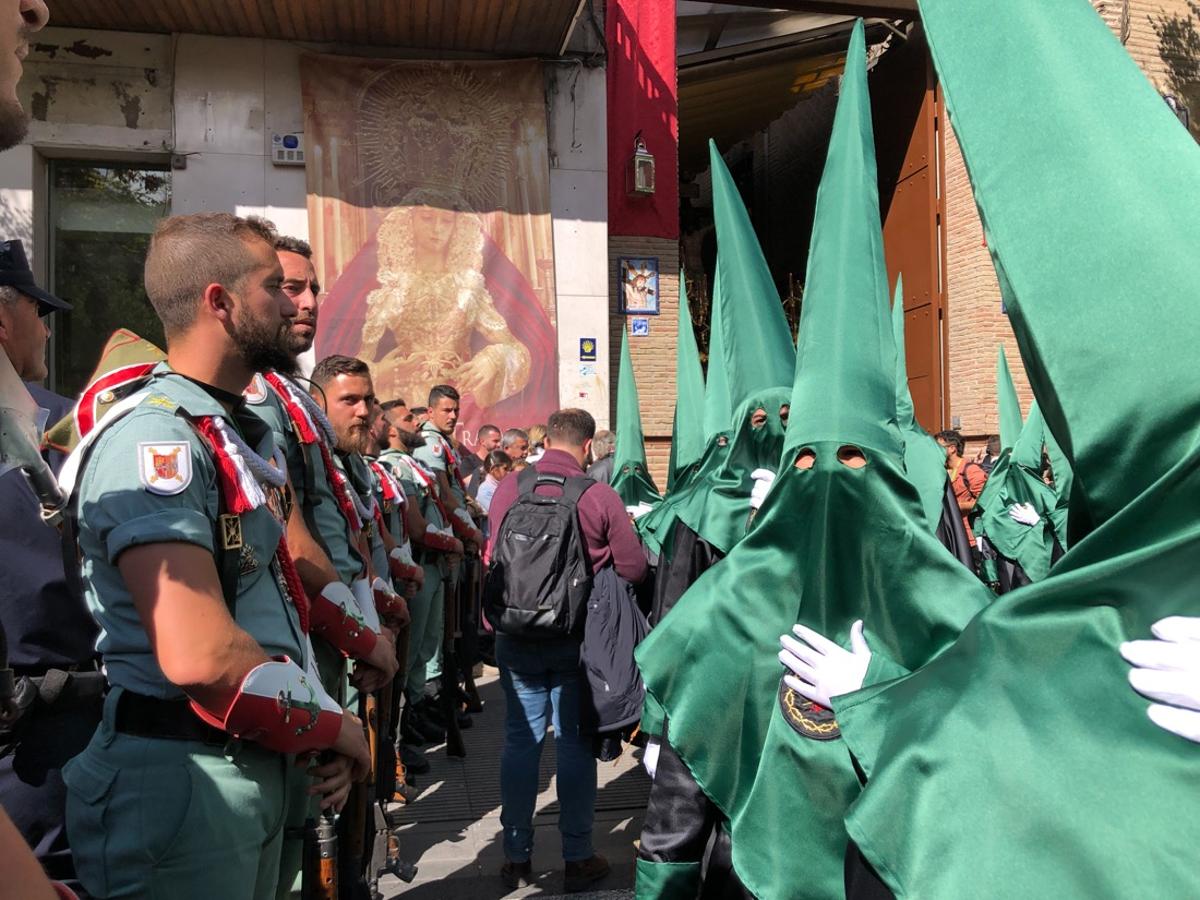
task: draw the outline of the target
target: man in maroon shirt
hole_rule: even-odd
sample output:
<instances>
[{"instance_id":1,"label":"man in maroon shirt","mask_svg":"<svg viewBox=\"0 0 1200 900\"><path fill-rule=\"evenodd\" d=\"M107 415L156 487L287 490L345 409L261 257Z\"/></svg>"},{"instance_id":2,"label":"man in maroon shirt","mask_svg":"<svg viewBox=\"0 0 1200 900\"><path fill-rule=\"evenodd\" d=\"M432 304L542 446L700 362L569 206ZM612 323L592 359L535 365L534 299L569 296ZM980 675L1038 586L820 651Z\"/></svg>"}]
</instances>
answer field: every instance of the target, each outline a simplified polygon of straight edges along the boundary
<instances>
[{"instance_id":1,"label":"man in maroon shirt","mask_svg":"<svg viewBox=\"0 0 1200 900\"><path fill-rule=\"evenodd\" d=\"M557 785L565 873L564 886L567 893L579 890L609 873L608 861L593 851L592 836L596 790L596 765L590 736L580 733L585 683L580 664L579 638L527 639L496 635L496 657L506 698L506 736L501 762L501 820L506 861L500 873L510 890L531 884L532 818L537 795L540 754L550 711L555 732L557 753ZM577 505L580 529L594 572L611 565L625 579L636 584L645 578L648 568L645 554L619 496L608 485L596 483L583 493ZM544 455L533 465L538 473L572 477L583 476L595 430L594 418L584 410L563 408L549 417ZM488 546L489 558L505 515L518 497L517 473L505 477L493 496L489 517L494 524ZM538 485L536 492L552 496L563 493L558 485Z\"/></svg>"}]
</instances>

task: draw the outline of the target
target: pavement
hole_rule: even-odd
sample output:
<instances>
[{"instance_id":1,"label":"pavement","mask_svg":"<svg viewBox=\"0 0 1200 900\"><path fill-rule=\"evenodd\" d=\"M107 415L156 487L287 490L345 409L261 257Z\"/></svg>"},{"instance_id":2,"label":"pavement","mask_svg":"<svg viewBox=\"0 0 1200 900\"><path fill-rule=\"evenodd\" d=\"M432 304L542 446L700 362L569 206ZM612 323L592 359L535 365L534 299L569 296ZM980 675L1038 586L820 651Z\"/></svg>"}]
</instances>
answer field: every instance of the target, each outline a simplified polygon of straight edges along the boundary
<instances>
[{"instance_id":1,"label":"pavement","mask_svg":"<svg viewBox=\"0 0 1200 900\"><path fill-rule=\"evenodd\" d=\"M477 682L485 710L473 716L473 727L463 732L467 753L465 760L446 757L444 745L422 748L431 764L431 771L417 778L418 798L410 805L393 807L402 857L418 866L418 877L409 885L389 876L379 885L384 897L417 900L494 900L505 897L538 897L547 900L563 895L563 875L555 785L555 756L552 730L544 742L534 827L533 886L509 892L497 875L504 860L500 822L499 763L503 742L504 700L495 668L487 668ZM617 761L598 764L598 787L594 839L595 850L609 860L613 872L595 884L594 892L569 895L576 900L622 900L633 896L635 854L651 782L640 765L640 750L633 754L629 747Z\"/></svg>"}]
</instances>

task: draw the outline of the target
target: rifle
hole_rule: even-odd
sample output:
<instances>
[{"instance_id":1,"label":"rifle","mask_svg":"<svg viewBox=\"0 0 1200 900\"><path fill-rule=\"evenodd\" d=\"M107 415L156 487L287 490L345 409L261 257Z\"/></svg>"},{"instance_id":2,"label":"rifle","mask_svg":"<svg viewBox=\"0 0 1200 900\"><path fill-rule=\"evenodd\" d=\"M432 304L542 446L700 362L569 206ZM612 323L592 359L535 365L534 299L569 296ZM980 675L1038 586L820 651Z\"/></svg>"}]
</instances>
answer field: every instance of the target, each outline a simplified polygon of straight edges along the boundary
<instances>
[{"instance_id":1,"label":"rifle","mask_svg":"<svg viewBox=\"0 0 1200 900\"><path fill-rule=\"evenodd\" d=\"M330 811L323 811L319 820L310 817L305 824L302 878L302 900L338 900L339 891L337 861L338 855L337 815Z\"/></svg>"},{"instance_id":2,"label":"rifle","mask_svg":"<svg viewBox=\"0 0 1200 900\"><path fill-rule=\"evenodd\" d=\"M474 556L466 560L466 584L463 592L471 613L465 617L467 627L464 631L461 643L462 655L461 677L464 688L464 702L468 712L478 713L482 711L483 705L473 674L473 665L478 656L478 630L481 612L481 580L480 576L482 564L480 557Z\"/></svg>"},{"instance_id":3,"label":"rifle","mask_svg":"<svg viewBox=\"0 0 1200 900\"><path fill-rule=\"evenodd\" d=\"M391 718L389 732L387 737L395 755L394 766L395 777L392 797L380 797L381 801L398 800L408 803L415 799L417 793L407 785L406 772L399 754L395 749L398 745L400 722L405 702L404 688L410 647L411 629L406 626L396 637L398 672L392 686L392 700L389 708Z\"/></svg>"},{"instance_id":4,"label":"rifle","mask_svg":"<svg viewBox=\"0 0 1200 900\"><path fill-rule=\"evenodd\" d=\"M347 801L338 820L340 830L338 845L339 900L373 900L365 875L368 861L366 845L368 822L374 823L371 812L373 785L373 771L366 782L353 784ZM370 720L367 704L369 695L359 695L357 713L367 729L368 742L373 751L375 745L370 733Z\"/></svg>"},{"instance_id":5,"label":"rifle","mask_svg":"<svg viewBox=\"0 0 1200 900\"><path fill-rule=\"evenodd\" d=\"M457 717L459 712L457 675L458 669L456 650L458 599L450 584L449 567L443 577L444 615L442 682L439 697L441 710L445 720L447 756L463 758L467 755Z\"/></svg>"}]
</instances>

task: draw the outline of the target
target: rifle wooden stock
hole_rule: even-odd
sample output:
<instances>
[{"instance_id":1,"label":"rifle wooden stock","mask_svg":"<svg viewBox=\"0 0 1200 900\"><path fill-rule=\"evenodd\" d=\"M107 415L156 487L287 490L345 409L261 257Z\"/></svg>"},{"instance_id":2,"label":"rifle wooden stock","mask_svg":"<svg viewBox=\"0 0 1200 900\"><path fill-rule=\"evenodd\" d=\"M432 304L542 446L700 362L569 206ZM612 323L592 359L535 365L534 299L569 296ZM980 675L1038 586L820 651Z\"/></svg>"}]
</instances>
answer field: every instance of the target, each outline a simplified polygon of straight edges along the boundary
<instances>
[{"instance_id":1,"label":"rifle wooden stock","mask_svg":"<svg viewBox=\"0 0 1200 900\"><path fill-rule=\"evenodd\" d=\"M367 847L368 823L373 820L372 803L374 779L374 755L372 751L372 770L366 782L359 782L352 785L349 796L339 818L339 852L338 857L339 881L342 897L351 900L370 897L366 890ZM375 744L369 729L368 695L359 695L358 713L367 731L368 742L373 751Z\"/></svg>"},{"instance_id":2,"label":"rifle wooden stock","mask_svg":"<svg viewBox=\"0 0 1200 900\"><path fill-rule=\"evenodd\" d=\"M310 818L306 821L305 828L301 895L303 900L338 900L339 887L338 878L338 840L336 816L327 810L322 813L319 820Z\"/></svg>"}]
</instances>

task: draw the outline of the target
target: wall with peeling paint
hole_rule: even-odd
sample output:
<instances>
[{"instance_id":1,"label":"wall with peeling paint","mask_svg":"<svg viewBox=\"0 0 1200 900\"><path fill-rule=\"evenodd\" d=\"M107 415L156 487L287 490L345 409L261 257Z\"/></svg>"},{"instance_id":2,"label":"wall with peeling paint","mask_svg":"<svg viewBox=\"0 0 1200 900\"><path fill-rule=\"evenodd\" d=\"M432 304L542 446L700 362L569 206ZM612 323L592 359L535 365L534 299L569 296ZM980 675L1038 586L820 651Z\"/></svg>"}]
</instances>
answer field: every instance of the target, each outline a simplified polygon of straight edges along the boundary
<instances>
[{"instance_id":1,"label":"wall with peeling paint","mask_svg":"<svg viewBox=\"0 0 1200 900\"><path fill-rule=\"evenodd\" d=\"M0 155L0 236L24 239L40 279L47 275L40 242L46 232L45 158L58 156L84 160L183 161L172 173L172 213L223 210L267 216L285 233L306 238L308 230L304 168L274 166L270 160L271 135L303 130L299 46L280 41L188 35L141 34L50 27L39 33L28 57L19 93L24 107L34 115L26 143ZM560 387L564 404L586 406L604 427L608 419L608 367L579 366L579 337L597 338L602 359L607 357L608 317L606 107L605 70L547 65L546 76L551 195L558 309Z\"/></svg>"}]
</instances>

